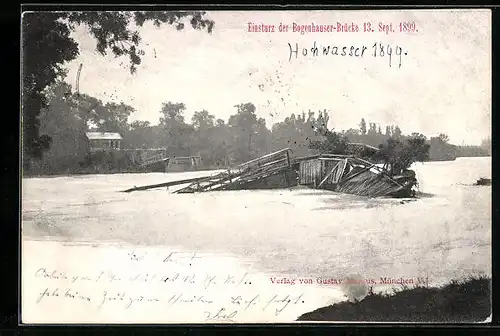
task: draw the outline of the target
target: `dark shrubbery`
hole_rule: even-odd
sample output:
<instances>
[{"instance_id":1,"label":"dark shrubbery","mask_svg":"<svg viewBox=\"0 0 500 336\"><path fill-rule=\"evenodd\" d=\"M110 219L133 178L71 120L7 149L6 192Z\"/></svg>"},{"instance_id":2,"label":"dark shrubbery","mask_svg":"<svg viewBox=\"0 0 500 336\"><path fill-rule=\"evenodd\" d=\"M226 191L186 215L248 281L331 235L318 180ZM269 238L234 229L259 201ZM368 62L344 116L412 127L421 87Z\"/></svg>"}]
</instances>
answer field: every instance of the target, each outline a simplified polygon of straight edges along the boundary
<instances>
[{"instance_id":1,"label":"dark shrubbery","mask_svg":"<svg viewBox=\"0 0 500 336\"><path fill-rule=\"evenodd\" d=\"M69 155L61 156L47 160L36 161L31 166L29 172L24 172L24 176L56 175L75 174L100 174L115 173L138 172L142 172L142 168L133 164L124 151L97 151L88 154L84 157L73 155Z\"/></svg>"},{"instance_id":2,"label":"dark shrubbery","mask_svg":"<svg viewBox=\"0 0 500 336\"><path fill-rule=\"evenodd\" d=\"M411 289L406 288L398 291L394 294L377 294L371 293L362 300L357 302L343 302L326 307L304 314L297 319L301 321L354 321L387 322L427 322L460 323L483 322L491 315L491 279L484 277L478 277L460 281L453 281L449 284L441 288L434 288L417 286Z\"/></svg>"},{"instance_id":3,"label":"dark shrubbery","mask_svg":"<svg viewBox=\"0 0 500 336\"><path fill-rule=\"evenodd\" d=\"M86 169L98 174L109 173L115 173L138 172L140 171L140 168L135 165L128 157L125 152L121 151L97 151L87 155L84 166Z\"/></svg>"}]
</instances>

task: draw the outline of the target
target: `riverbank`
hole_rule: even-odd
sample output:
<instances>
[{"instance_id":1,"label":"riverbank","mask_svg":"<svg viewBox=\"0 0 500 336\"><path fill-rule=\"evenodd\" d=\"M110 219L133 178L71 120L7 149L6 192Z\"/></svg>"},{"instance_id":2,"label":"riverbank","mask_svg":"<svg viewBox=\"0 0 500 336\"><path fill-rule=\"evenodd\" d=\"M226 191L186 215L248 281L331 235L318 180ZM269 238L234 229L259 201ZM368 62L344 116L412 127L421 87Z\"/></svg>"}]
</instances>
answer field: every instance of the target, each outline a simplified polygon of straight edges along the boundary
<instances>
[{"instance_id":1,"label":"riverbank","mask_svg":"<svg viewBox=\"0 0 500 336\"><path fill-rule=\"evenodd\" d=\"M53 174L47 173L22 172L22 177L27 179L32 178L48 178L67 177L87 175L107 175L130 174L138 174L161 173L166 173L173 174L177 173L182 174L182 173L201 172L206 172L208 173L221 170L221 168L207 167L202 167L204 168L194 170L186 171L174 171L156 172L138 168L139 169L121 170L100 170L102 171L92 170L70 171L63 173L59 172L51 173Z\"/></svg>"},{"instance_id":2,"label":"riverbank","mask_svg":"<svg viewBox=\"0 0 500 336\"><path fill-rule=\"evenodd\" d=\"M87 154L84 156L75 154L57 157L46 156L40 160L34 160L26 162L22 165L22 176L28 178L34 177L38 178L45 177L63 177L85 175L134 174L158 172L165 173L165 172L198 171L221 169L221 167L215 167L214 165L204 164L188 167L168 166L163 161L159 166L149 165L147 166L139 164L143 161L138 161L130 157L125 150L121 151L116 151L104 152L100 151Z\"/></svg>"},{"instance_id":3,"label":"riverbank","mask_svg":"<svg viewBox=\"0 0 500 336\"><path fill-rule=\"evenodd\" d=\"M401 289L392 294L377 294L371 293L362 300L357 302L342 302L318 309L300 316L297 321L326 321L403 322L456 323L471 323L484 322L491 314L491 278L480 276L458 281L453 281L447 285L437 288L418 286L411 289Z\"/></svg>"}]
</instances>

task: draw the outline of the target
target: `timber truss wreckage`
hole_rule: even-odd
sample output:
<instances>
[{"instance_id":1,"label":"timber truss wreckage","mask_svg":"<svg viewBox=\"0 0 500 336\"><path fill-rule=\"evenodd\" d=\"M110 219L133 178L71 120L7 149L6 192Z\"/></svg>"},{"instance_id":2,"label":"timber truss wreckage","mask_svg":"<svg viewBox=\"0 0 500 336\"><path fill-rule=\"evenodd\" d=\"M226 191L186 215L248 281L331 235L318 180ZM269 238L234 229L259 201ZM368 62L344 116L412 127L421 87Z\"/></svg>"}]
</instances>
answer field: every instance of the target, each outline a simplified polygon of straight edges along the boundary
<instances>
[{"instance_id":1,"label":"timber truss wreckage","mask_svg":"<svg viewBox=\"0 0 500 336\"><path fill-rule=\"evenodd\" d=\"M155 188L186 185L173 193L189 193L228 190L276 189L300 186L328 190L334 192L371 197L409 197L413 195L413 188L417 183L414 172L410 170L405 171L402 175L392 176L386 168L352 155L323 154L305 157L293 158L290 149L286 148L263 156L240 165L235 168L206 176L132 188L124 191L129 192Z\"/></svg>"}]
</instances>

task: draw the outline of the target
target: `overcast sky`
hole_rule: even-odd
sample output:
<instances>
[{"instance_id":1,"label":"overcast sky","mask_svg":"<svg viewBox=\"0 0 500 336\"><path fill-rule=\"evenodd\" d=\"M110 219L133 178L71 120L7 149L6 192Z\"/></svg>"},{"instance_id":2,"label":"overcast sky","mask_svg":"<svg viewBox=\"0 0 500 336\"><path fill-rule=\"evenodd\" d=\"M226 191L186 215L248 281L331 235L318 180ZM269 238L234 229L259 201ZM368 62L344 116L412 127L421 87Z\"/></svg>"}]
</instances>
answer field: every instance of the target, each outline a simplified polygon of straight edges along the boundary
<instances>
[{"instance_id":1,"label":"overcast sky","mask_svg":"<svg viewBox=\"0 0 500 336\"><path fill-rule=\"evenodd\" d=\"M327 109L330 114L330 127L340 130L358 127L361 118L381 124L383 130L386 124L398 124L404 133L421 132L428 136L447 133L453 143L479 144L482 139L490 135L491 117L491 16L489 11L346 11L208 12L206 17L216 21L212 34L187 28L180 32L169 26L154 27L146 24L140 31L145 53L136 75L130 75L127 58L102 57L95 52L95 42L85 29L80 29L73 35L80 44L80 57L67 65L69 72L67 82L75 86L78 65L83 63L80 79L80 91L107 101L123 101L138 110L131 120L148 120L154 124L158 122L162 101L185 102L187 109L186 117L188 121L194 111L204 109L224 120L236 112L234 105L249 101L256 105L258 115L265 118L269 126L291 114L309 110ZM333 56L303 57L289 61L289 43L310 49L316 40L316 45L369 47L362 58ZM277 32L279 24L298 24L335 25L339 22L358 25L361 31L356 33L321 32L300 34L296 32ZM395 54L390 68L388 58L371 58L371 47L375 41L394 47L399 46L406 52L399 69ZM370 22L375 30L380 22L393 24L394 33L363 33L363 22ZM248 22L276 25L276 32L248 32ZM400 22L414 22L419 31L414 33L398 33Z\"/></svg>"}]
</instances>

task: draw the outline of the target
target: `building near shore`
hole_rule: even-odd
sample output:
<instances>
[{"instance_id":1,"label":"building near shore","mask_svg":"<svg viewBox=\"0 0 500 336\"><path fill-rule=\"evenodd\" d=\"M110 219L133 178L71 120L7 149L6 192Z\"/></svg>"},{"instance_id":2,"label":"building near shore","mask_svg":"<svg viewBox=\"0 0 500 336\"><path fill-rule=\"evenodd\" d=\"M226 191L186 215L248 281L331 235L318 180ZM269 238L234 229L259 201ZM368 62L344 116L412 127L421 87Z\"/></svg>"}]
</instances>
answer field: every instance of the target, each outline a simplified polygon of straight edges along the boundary
<instances>
[{"instance_id":1,"label":"building near shore","mask_svg":"<svg viewBox=\"0 0 500 336\"><path fill-rule=\"evenodd\" d=\"M122 137L119 133L109 132L87 132L85 133L89 143L89 150L92 152L98 151L121 150L121 143Z\"/></svg>"}]
</instances>

